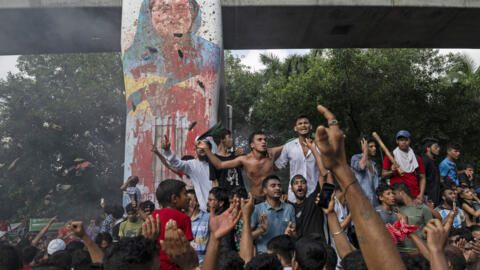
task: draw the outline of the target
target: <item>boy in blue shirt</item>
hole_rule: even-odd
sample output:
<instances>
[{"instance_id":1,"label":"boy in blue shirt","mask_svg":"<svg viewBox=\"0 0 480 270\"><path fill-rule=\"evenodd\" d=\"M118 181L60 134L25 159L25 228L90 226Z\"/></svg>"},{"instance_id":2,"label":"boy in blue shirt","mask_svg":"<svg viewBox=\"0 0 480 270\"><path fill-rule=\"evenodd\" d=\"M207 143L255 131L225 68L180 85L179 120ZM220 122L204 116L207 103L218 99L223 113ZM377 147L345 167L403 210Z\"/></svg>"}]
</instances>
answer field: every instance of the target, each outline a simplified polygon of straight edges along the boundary
<instances>
[{"instance_id":1,"label":"boy in blue shirt","mask_svg":"<svg viewBox=\"0 0 480 270\"><path fill-rule=\"evenodd\" d=\"M459 184L458 173L463 173L463 171L459 172L457 171L457 167L455 161L459 158L460 154L461 146L460 144L451 142L447 146L447 157L441 162L439 166L440 174L440 181L443 183L454 183L458 186Z\"/></svg>"}]
</instances>

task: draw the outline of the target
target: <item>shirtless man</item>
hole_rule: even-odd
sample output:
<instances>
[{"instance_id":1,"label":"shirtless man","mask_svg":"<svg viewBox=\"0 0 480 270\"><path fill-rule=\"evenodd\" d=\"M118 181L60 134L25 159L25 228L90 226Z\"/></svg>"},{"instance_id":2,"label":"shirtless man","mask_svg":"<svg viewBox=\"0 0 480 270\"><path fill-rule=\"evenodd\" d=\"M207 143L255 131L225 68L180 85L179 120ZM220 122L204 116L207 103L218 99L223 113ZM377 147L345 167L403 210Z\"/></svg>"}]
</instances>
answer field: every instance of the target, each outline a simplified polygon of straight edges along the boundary
<instances>
[{"instance_id":1,"label":"shirtless man","mask_svg":"<svg viewBox=\"0 0 480 270\"><path fill-rule=\"evenodd\" d=\"M262 181L269 175L273 174L274 168L274 161L280 154L284 145L273 148L267 148L267 140L265 134L260 131L251 134L249 138L249 143L252 151L246 155L239 156L232 160L222 162L212 153L205 142L200 142L198 147L203 149L211 163L218 169L224 169L235 168L241 166L243 166L249 179L251 187L251 192L257 203L265 200L265 195L262 188Z\"/></svg>"}]
</instances>

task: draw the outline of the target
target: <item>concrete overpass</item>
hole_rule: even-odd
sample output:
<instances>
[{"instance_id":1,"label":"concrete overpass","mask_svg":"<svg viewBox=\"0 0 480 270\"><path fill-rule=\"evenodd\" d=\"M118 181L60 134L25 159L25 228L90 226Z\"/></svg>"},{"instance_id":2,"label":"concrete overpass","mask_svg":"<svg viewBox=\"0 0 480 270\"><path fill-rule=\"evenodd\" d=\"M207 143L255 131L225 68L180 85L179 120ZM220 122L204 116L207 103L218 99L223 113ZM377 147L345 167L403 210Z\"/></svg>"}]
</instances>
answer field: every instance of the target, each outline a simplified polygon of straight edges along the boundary
<instances>
[{"instance_id":1,"label":"concrete overpass","mask_svg":"<svg viewBox=\"0 0 480 270\"><path fill-rule=\"evenodd\" d=\"M222 0L222 7L224 42L225 49L293 48L390 47L480 48L480 19L480 0L365 0L361 1L347 0ZM44 53L67 53L120 51L121 13L121 0L0 0L0 55Z\"/></svg>"}]
</instances>

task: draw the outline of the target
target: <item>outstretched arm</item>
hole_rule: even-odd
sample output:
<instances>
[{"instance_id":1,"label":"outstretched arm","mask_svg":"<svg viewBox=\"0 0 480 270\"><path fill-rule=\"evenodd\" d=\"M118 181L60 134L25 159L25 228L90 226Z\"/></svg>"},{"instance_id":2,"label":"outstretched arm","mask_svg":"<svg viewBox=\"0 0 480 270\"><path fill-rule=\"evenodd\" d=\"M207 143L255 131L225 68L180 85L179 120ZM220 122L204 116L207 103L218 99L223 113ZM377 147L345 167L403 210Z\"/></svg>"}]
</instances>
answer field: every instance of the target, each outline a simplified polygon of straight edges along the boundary
<instances>
[{"instance_id":1,"label":"outstretched arm","mask_svg":"<svg viewBox=\"0 0 480 270\"><path fill-rule=\"evenodd\" d=\"M165 157L165 156L160 153L155 145L152 145L152 149L151 150L160 160L163 165L167 168L174 173L178 175L179 174L179 170L176 169L170 166L170 165L167 161Z\"/></svg>"},{"instance_id":2,"label":"outstretched arm","mask_svg":"<svg viewBox=\"0 0 480 270\"><path fill-rule=\"evenodd\" d=\"M329 127L319 126L316 131L315 141L322 154L322 160L325 166L333 172L343 191L351 209L352 218L355 225L358 239L363 256L368 269L405 269L399 253L393 241L387 231L382 221L369 201L358 183L352 170L347 164L344 143L344 138L343 133L335 122L335 116L323 106L320 105L316 108L322 113L329 123L333 123Z\"/></svg>"},{"instance_id":3,"label":"outstretched arm","mask_svg":"<svg viewBox=\"0 0 480 270\"><path fill-rule=\"evenodd\" d=\"M32 246L36 246L41 238L43 237L48 230L51 225L55 222L57 217L56 216L52 218L51 218L45 227L41 229L41 230L35 237L32 241L31 244Z\"/></svg>"},{"instance_id":4,"label":"outstretched arm","mask_svg":"<svg viewBox=\"0 0 480 270\"><path fill-rule=\"evenodd\" d=\"M319 168L320 175L318 181L320 185L320 187L322 187L326 180L328 183L328 174L329 172L325 167L321 159L321 156L317 149L315 142L312 139L306 138L304 144L309 148L313 155L315 159L317 167Z\"/></svg>"},{"instance_id":5,"label":"outstretched arm","mask_svg":"<svg viewBox=\"0 0 480 270\"><path fill-rule=\"evenodd\" d=\"M103 257L104 255L102 250L93 241L86 233L84 229L83 224L81 221L74 221L76 222L72 222L72 230L78 238L80 238L84 243L90 255L92 263L102 263L103 261Z\"/></svg>"},{"instance_id":6,"label":"outstretched arm","mask_svg":"<svg viewBox=\"0 0 480 270\"><path fill-rule=\"evenodd\" d=\"M210 150L208 146L205 142L201 141L198 143L198 147L205 151L206 154L211 163L213 164L215 168L219 170L224 169L236 168L242 165L242 162L245 157L246 156L241 156L234 158L236 159L225 161L220 161Z\"/></svg>"},{"instance_id":7,"label":"outstretched arm","mask_svg":"<svg viewBox=\"0 0 480 270\"><path fill-rule=\"evenodd\" d=\"M340 225L335 211L334 210L334 194L332 194L332 197L328 206L328 209L322 209L327 216L327 221L330 233L334 241L337 253L342 260L346 255L355 250L356 249L352 246L343 230Z\"/></svg>"},{"instance_id":8,"label":"outstretched arm","mask_svg":"<svg viewBox=\"0 0 480 270\"><path fill-rule=\"evenodd\" d=\"M283 149L284 145L279 146L275 147L269 149L271 152L273 156L274 160L278 158L280 155Z\"/></svg>"},{"instance_id":9,"label":"outstretched arm","mask_svg":"<svg viewBox=\"0 0 480 270\"><path fill-rule=\"evenodd\" d=\"M249 199L241 199L241 208L242 214L243 224L240 242L240 249L239 253L240 257L244 260L245 264L250 261L254 254L253 250L254 250L253 240L251 228L250 224L251 220L251 215L254 208L253 197L250 192Z\"/></svg>"}]
</instances>

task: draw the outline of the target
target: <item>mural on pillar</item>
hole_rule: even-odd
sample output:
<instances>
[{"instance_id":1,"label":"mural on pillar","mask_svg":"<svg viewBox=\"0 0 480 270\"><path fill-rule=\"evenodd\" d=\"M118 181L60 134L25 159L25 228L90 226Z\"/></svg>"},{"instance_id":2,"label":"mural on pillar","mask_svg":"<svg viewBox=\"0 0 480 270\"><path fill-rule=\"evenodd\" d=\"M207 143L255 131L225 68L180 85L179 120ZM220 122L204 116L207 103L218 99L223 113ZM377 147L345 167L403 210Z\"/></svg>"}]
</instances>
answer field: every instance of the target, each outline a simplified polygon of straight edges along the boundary
<instances>
[{"instance_id":1,"label":"mural on pillar","mask_svg":"<svg viewBox=\"0 0 480 270\"><path fill-rule=\"evenodd\" d=\"M155 188L161 180L176 176L163 167L150 150L152 144L159 144L164 135L167 135L172 143L172 148L178 156L187 155L195 156L194 147L195 138L204 132L217 121L217 111L219 99L221 67L223 52L221 24L221 11L220 0L123 0L122 29L122 48L127 114L124 181L131 175L137 175L140 180L139 187L142 192L142 200L150 199L154 201Z\"/></svg>"}]
</instances>

